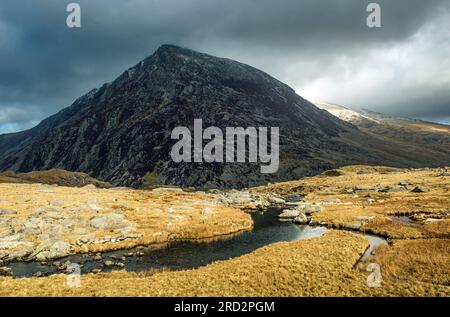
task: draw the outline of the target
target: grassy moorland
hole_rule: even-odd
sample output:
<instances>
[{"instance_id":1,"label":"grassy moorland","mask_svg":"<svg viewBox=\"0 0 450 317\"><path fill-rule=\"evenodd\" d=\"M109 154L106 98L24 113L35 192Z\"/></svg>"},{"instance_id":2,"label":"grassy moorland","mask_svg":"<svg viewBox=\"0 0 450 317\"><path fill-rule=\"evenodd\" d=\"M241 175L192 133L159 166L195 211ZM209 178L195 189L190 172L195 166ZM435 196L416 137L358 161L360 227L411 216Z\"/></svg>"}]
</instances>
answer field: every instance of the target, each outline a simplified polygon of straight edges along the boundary
<instances>
[{"instance_id":1,"label":"grassy moorland","mask_svg":"<svg viewBox=\"0 0 450 317\"><path fill-rule=\"evenodd\" d=\"M153 191L124 188L99 189L92 185L80 188L35 184L12 184L2 183L0 187L0 257L28 256L37 250L42 243L47 243L47 256L58 255L52 248L55 241L60 241L58 249L64 248L67 254L77 253L100 252L157 244L177 240L190 240L210 238L251 229L253 224L250 216L238 209L228 207L217 204L211 195L168 190Z\"/></svg>"},{"instance_id":2,"label":"grassy moorland","mask_svg":"<svg viewBox=\"0 0 450 317\"><path fill-rule=\"evenodd\" d=\"M277 243L264 247L246 255L226 261L222 261L194 270L167 272L130 273L125 271L83 275L81 279L81 288L67 287L65 275L54 275L49 277L20 279L0 278L0 296L185 296L450 296L448 265L448 256L450 249L449 241L429 240L401 241L382 251L377 257L382 269L383 279L381 288L369 288L366 281L367 273L363 271L356 271L353 267L367 246L367 240L348 232L331 230L322 237L288 243ZM417 251L429 248L425 254Z\"/></svg>"},{"instance_id":3,"label":"grassy moorland","mask_svg":"<svg viewBox=\"0 0 450 317\"><path fill-rule=\"evenodd\" d=\"M379 235L394 239L433 238L450 238L450 177L446 171L441 169L400 169L385 167L351 166L335 170L331 170L319 176L307 178L301 180L254 188L258 192L270 192L283 195L292 194L304 195L306 201L321 204L323 208L321 212L314 214L312 218L314 222L341 229L350 229Z\"/></svg>"},{"instance_id":4,"label":"grassy moorland","mask_svg":"<svg viewBox=\"0 0 450 317\"><path fill-rule=\"evenodd\" d=\"M307 240L271 244L245 255L191 270L175 271L151 271L144 273L132 273L124 271L82 275L80 288L67 287L65 274L36 278L24 278L0 277L0 296L273 296L450 296L450 178L447 170L437 169L406 170L381 167L353 166L327 172L321 175L296 181L253 188L250 192L282 196L296 194L304 196L306 201L321 206L321 211L311 214L312 222L330 227L324 236ZM127 247L131 244L156 242L155 231L171 232L176 237L193 238L212 236L250 228L251 221L248 215L237 209L220 205L214 194L140 191L128 189L76 189L51 187L53 193L45 192L51 186L35 185L0 185L0 191L10 194L2 197L2 208L21 210L16 214L7 216L23 218L42 204L59 207L51 201L63 197L77 206L82 202L94 209L85 219L91 219L98 213L110 213L114 210L120 210L133 227L133 232L143 235L134 242L126 241L105 244L108 248ZM382 283L380 288L368 288L366 266L357 262L369 245L369 241L357 232L368 232L389 238L390 244L378 249L370 262L375 262L381 267ZM71 210L71 204L62 206L62 210ZM103 211L96 210L95 206L103 206ZM21 186L30 186L25 192ZM97 230L100 236L107 233ZM96 200L84 201L94 196ZM168 234L166 239L175 237Z\"/></svg>"}]
</instances>

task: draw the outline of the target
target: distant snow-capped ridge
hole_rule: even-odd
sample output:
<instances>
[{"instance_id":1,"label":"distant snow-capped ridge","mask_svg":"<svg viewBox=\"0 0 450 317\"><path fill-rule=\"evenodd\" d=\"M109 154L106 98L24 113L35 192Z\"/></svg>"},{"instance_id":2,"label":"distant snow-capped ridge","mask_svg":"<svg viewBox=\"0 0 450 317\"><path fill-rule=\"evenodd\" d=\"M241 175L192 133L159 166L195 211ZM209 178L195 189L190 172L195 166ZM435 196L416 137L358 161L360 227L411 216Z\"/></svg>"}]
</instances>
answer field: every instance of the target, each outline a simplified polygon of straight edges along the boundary
<instances>
[{"instance_id":1,"label":"distant snow-capped ridge","mask_svg":"<svg viewBox=\"0 0 450 317\"><path fill-rule=\"evenodd\" d=\"M347 122L353 123L362 119L365 119L376 123L380 123L380 121L372 117L368 116L361 112L338 105L328 103L320 102L313 103L319 108L327 111L338 118Z\"/></svg>"}]
</instances>

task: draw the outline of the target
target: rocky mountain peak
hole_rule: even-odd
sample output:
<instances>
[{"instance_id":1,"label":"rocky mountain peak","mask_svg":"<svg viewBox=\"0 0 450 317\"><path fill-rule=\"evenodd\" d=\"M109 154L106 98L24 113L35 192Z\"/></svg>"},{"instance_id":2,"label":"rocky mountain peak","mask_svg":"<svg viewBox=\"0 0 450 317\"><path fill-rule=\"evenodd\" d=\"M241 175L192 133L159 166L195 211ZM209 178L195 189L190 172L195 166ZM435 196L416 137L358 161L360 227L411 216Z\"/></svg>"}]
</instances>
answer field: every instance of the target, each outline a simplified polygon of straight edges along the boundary
<instances>
[{"instance_id":1,"label":"rocky mountain peak","mask_svg":"<svg viewBox=\"0 0 450 317\"><path fill-rule=\"evenodd\" d=\"M295 179L341 165L360 163L368 164L385 162L400 165L397 160L358 145L367 141L368 136L364 136L353 126L318 108L295 93L293 89L262 71L242 63L197 52L172 45L162 45L155 53L122 73L116 80L90 92L77 100L69 107L50 117L34 128L23 132L0 136L0 170L12 170L18 172L56 168L87 173L91 176L118 185L136 186L162 184L204 187L246 187L275 181ZM171 131L178 126L192 128L195 119L202 119L205 128L209 126L226 127L278 127L280 131L280 168L276 174L260 174L260 164L238 163L176 163L171 160L170 152L175 141L171 139Z\"/></svg>"}]
</instances>

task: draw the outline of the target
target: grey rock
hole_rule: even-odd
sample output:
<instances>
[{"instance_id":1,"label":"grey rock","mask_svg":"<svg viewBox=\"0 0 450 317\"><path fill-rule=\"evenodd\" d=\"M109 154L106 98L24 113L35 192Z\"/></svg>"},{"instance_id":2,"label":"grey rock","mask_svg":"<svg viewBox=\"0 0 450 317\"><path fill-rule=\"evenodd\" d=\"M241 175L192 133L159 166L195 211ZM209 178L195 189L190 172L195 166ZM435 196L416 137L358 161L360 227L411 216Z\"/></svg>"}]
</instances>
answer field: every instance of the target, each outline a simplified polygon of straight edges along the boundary
<instances>
[{"instance_id":1,"label":"grey rock","mask_svg":"<svg viewBox=\"0 0 450 317\"><path fill-rule=\"evenodd\" d=\"M94 217L89 221L89 225L94 228L99 229L111 230L115 229L119 229L132 226L131 225L131 223L127 221L123 215L115 214L106 214L102 215L99 215Z\"/></svg>"},{"instance_id":2,"label":"grey rock","mask_svg":"<svg viewBox=\"0 0 450 317\"><path fill-rule=\"evenodd\" d=\"M303 196L299 195L291 194L293 195L287 195L283 197L284 200L289 203L295 203L299 202L303 200Z\"/></svg>"},{"instance_id":3,"label":"grey rock","mask_svg":"<svg viewBox=\"0 0 450 317\"><path fill-rule=\"evenodd\" d=\"M296 225L297 224L303 225L308 223L308 219L305 214L301 213L293 219L293 221Z\"/></svg>"},{"instance_id":4,"label":"grey rock","mask_svg":"<svg viewBox=\"0 0 450 317\"><path fill-rule=\"evenodd\" d=\"M27 259L32 253L34 248L30 247L29 248L25 248L18 250L10 252L8 254L5 260L10 261L19 261Z\"/></svg>"},{"instance_id":5,"label":"grey rock","mask_svg":"<svg viewBox=\"0 0 450 317\"><path fill-rule=\"evenodd\" d=\"M416 193L423 193L431 191L427 188L423 186L416 186L415 188L411 190L411 192Z\"/></svg>"},{"instance_id":6,"label":"grey rock","mask_svg":"<svg viewBox=\"0 0 450 317\"><path fill-rule=\"evenodd\" d=\"M305 204L304 212L306 215L310 215L314 213L321 212L323 209L323 207L319 205L307 204L306 206Z\"/></svg>"},{"instance_id":7,"label":"grey rock","mask_svg":"<svg viewBox=\"0 0 450 317\"><path fill-rule=\"evenodd\" d=\"M287 202L283 199L278 197L272 196L271 195L268 199L269 202L276 205L283 205Z\"/></svg>"},{"instance_id":8,"label":"grey rock","mask_svg":"<svg viewBox=\"0 0 450 317\"><path fill-rule=\"evenodd\" d=\"M97 189L97 187L93 184L88 184L88 185L81 187L84 189Z\"/></svg>"},{"instance_id":9,"label":"grey rock","mask_svg":"<svg viewBox=\"0 0 450 317\"><path fill-rule=\"evenodd\" d=\"M278 215L278 218L294 218L300 215L301 211L302 210L294 209L284 209L281 214Z\"/></svg>"},{"instance_id":10,"label":"grey rock","mask_svg":"<svg viewBox=\"0 0 450 317\"><path fill-rule=\"evenodd\" d=\"M378 188L378 192L388 193L389 192L396 192L405 191L406 189L406 187L399 185L401 186L386 186L379 189ZM404 185L407 186L409 185Z\"/></svg>"},{"instance_id":11,"label":"grey rock","mask_svg":"<svg viewBox=\"0 0 450 317\"><path fill-rule=\"evenodd\" d=\"M367 186L359 185L354 187L354 191L375 191L375 189L371 187Z\"/></svg>"},{"instance_id":12,"label":"grey rock","mask_svg":"<svg viewBox=\"0 0 450 317\"><path fill-rule=\"evenodd\" d=\"M0 209L0 215L12 215L17 214L17 211L4 209Z\"/></svg>"},{"instance_id":13,"label":"grey rock","mask_svg":"<svg viewBox=\"0 0 450 317\"><path fill-rule=\"evenodd\" d=\"M11 269L7 267L0 267L0 276L12 276L13 274Z\"/></svg>"},{"instance_id":14,"label":"grey rock","mask_svg":"<svg viewBox=\"0 0 450 317\"><path fill-rule=\"evenodd\" d=\"M36 247L35 251L30 255L29 259L35 259L39 261L51 260L52 259L59 258L67 256L71 253L73 249L71 245L67 242L61 239L50 239L45 241L44 241Z\"/></svg>"}]
</instances>

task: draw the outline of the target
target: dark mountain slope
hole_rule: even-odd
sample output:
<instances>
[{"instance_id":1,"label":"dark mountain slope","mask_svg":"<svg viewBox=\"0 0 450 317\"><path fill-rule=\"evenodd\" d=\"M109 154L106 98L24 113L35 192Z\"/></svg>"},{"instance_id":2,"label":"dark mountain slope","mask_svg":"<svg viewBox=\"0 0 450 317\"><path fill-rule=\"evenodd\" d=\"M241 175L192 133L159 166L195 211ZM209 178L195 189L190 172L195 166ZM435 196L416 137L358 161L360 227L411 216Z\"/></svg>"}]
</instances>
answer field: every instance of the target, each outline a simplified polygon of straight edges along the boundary
<instances>
[{"instance_id":1,"label":"dark mountain slope","mask_svg":"<svg viewBox=\"0 0 450 317\"><path fill-rule=\"evenodd\" d=\"M78 99L72 106L45 120L35 128L19 133L0 136L0 169L22 172L55 168L84 172L99 179L108 181L116 185L171 184L186 186L227 187L239 187L255 185L270 181L287 180L315 174L330 168L347 164L382 164L401 166L416 166L421 163L410 157L404 157L404 153L388 153L384 151L375 151L363 145L368 141L378 142L355 127L316 107L296 94L291 88L261 71L249 66L227 59L219 58L170 45L163 45L151 56L125 72L114 81ZM260 163L174 163L170 157L170 150L175 141L170 138L172 128L185 125L192 131L195 118L203 118L203 126L234 127L280 127L280 168L277 174L260 174Z\"/></svg>"}]
</instances>

